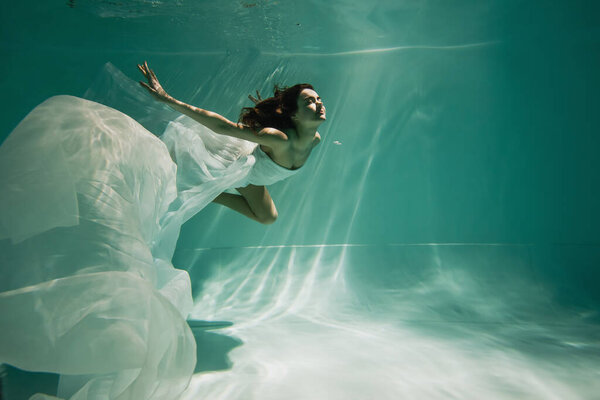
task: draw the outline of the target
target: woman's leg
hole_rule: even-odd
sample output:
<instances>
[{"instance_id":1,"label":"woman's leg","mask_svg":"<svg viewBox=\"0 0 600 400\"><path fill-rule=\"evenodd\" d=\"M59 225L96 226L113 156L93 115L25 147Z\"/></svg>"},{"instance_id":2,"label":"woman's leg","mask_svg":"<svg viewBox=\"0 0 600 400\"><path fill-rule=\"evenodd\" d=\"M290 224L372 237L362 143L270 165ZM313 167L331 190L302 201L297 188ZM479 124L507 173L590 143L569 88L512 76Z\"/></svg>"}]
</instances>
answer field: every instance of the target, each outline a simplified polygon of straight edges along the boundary
<instances>
[{"instance_id":1,"label":"woman's leg","mask_svg":"<svg viewBox=\"0 0 600 400\"><path fill-rule=\"evenodd\" d=\"M278 216L276 208L272 199L266 187L262 186L249 185L242 188L236 188L241 195L226 193L221 193L213 202L223 205L236 211L258 222L265 224L272 224Z\"/></svg>"}]
</instances>

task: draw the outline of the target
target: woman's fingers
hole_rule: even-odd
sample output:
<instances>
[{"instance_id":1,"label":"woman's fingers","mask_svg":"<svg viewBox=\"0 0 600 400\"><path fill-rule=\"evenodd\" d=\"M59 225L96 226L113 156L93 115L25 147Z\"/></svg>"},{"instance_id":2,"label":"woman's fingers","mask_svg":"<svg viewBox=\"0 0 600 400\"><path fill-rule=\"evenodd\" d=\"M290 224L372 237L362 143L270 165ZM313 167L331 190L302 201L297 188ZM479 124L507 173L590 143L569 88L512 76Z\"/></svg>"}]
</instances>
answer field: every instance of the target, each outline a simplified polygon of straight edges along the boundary
<instances>
[{"instance_id":1,"label":"woman's fingers","mask_svg":"<svg viewBox=\"0 0 600 400\"><path fill-rule=\"evenodd\" d=\"M141 81L140 80L140 85L144 88L153 96L159 99L160 99L160 96L156 89Z\"/></svg>"},{"instance_id":2,"label":"woman's fingers","mask_svg":"<svg viewBox=\"0 0 600 400\"><path fill-rule=\"evenodd\" d=\"M150 77L151 78L157 81L158 81L158 80L153 70L152 70L148 67L147 66L147 71Z\"/></svg>"},{"instance_id":3,"label":"woman's fingers","mask_svg":"<svg viewBox=\"0 0 600 400\"><path fill-rule=\"evenodd\" d=\"M154 74L150 68L149 67L146 60L145 62L144 60L144 65L147 76L147 77L149 76L151 78L155 78Z\"/></svg>"},{"instance_id":4,"label":"woman's fingers","mask_svg":"<svg viewBox=\"0 0 600 400\"><path fill-rule=\"evenodd\" d=\"M146 61L142 64L138 64L137 66L147 80L147 82L139 81L139 84L144 88L149 91L149 93L156 97L157 99L162 100L166 95L166 93L160 84L155 74L149 67Z\"/></svg>"},{"instance_id":5,"label":"woman's fingers","mask_svg":"<svg viewBox=\"0 0 600 400\"><path fill-rule=\"evenodd\" d=\"M145 61L143 65L139 64L137 66L140 71L147 77L153 75L153 73L149 67L148 66L147 62Z\"/></svg>"},{"instance_id":6,"label":"woman's fingers","mask_svg":"<svg viewBox=\"0 0 600 400\"><path fill-rule=\"evenodd\" d=\"M150 84L151 82L151 81L150 77L149 77L147 72L143 66L139 65L138 64L138 68L144 76L148 81Z\"/></svg>"},{"instance_id":7,"label":"woman's fingers","mask_svg":"<svg viewBox=\"0 0 600 400\"><path fill-rule=\"evenodd\" d=\"M155 74L149 67L146 60L143 65L139 64L137 66L140 71L141 71L151 84L158 84L158 80Z\"/></svg>"}]
</instances>

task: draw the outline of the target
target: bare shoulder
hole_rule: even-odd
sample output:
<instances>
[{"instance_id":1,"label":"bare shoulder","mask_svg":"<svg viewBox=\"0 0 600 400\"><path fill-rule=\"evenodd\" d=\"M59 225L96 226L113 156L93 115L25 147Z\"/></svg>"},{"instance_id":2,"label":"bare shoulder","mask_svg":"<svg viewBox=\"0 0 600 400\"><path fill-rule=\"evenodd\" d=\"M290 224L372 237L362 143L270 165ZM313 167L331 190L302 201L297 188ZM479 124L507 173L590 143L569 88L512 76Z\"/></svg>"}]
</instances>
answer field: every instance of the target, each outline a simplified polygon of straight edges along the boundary
<instances>
[{"instance_id":1,"label":"bare shoulder","mask_svg":"<svg viewBox=\"0 0 600 400\"><path fill-rule=\"evenodd\" d=\"M257 132L247 126L231 122L224 125L221 129L215 130L215 132L253 142L257 143L264 146L273 147L281 146L287 142L288 137L282 132L273 128L264 128Z\"/></svg>"},{"instance_id":2,"label":"bare shoulder","mask_svg":"<svg viewBox=\"0 0 600 400\"><path fill-rule=\"evenodd\" d=\"M263 128L256 134L259 136L269 136L276 140L288 141L288 135L284 132L278 129L274 128L270 128L266 127L268 128Z\"/></svg>"},{"instance_id":3,"label":"bare shoulder","mask_svg":"<svg viewBox=\"0 0 600 400\"><path fill-rule=\"evenodd\" d=\"M289 141L288 135L284 132L278 129L274 128L262 128L257 134L257 136L262 139L259 143L267 147L270 151L277 152L281 151L289 146Z\"/></svg>"}]
</instances>

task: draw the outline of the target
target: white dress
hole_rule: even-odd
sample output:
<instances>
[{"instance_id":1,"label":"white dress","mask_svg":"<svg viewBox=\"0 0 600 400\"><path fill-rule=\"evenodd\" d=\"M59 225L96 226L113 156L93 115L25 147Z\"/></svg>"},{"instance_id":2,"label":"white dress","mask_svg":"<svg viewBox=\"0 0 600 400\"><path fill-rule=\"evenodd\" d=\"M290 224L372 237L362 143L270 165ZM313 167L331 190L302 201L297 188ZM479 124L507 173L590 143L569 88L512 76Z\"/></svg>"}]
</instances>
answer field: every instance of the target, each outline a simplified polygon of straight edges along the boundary
<instances>
[{"instance_id":1,"label":"white dress","mask_svg":"<svg viewBox=\"0 0 600 400\"><path fill-rule=\"evenodd\" d=\"M70 399L176 399L186 387L194 370L196 359L195 340L185 320L192 306L191 287L187 272L173 268L171 261L181 224L207 205L221 192L248 184L267 185L290 176L296 172L277 165L256 144L216 134L185 117L172 121L160 140L123 113L91 101L69 96L55 96L36 107L15 129L0 148L0 361L25 370L85 376L83 385Z\"/></svg>"}]
</instances>

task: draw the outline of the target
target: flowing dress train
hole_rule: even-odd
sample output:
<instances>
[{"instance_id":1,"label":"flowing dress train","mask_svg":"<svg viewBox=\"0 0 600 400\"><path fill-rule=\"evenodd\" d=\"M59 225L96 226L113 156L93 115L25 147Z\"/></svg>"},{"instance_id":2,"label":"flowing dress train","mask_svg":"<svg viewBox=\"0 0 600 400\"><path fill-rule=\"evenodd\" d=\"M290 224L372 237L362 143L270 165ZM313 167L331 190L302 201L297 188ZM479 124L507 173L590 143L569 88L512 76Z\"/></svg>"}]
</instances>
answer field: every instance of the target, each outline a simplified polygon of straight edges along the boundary
<instances>
[{"instance_id":1,"label":"flowing dress train","mask_svg":"<svg viewBox=\"0 0 600 400\"><path fill-rule=\"evenodd\" d=\"M185 320L192 306L190 279L186 271L173 268L171 260L181 225L208 204L221 192L250 184L269 185L296 173L274 163L256 144L216 134L184 116L172 121L159 139L125 114L97 103L71 96L55 96L36 107L13 131L0 148L0 361L22 369L84 377L82 384L69 399L176 399L188 385L196 363L195 340Z\"/></svg>"}]
</instances>

